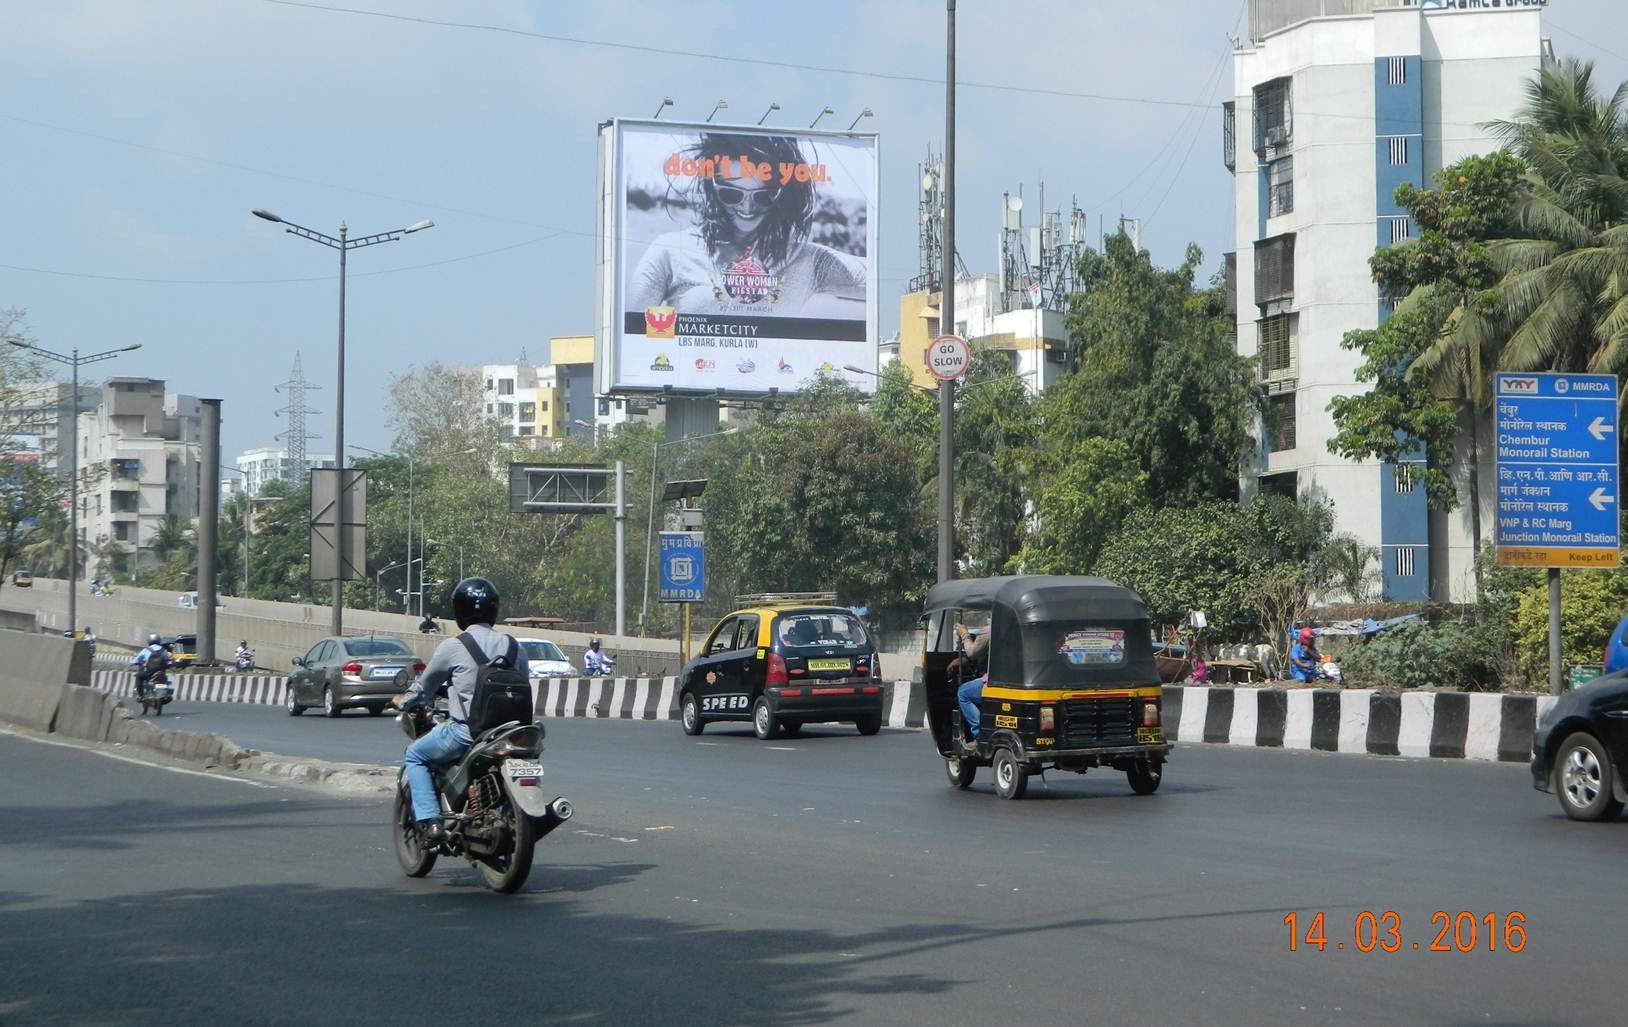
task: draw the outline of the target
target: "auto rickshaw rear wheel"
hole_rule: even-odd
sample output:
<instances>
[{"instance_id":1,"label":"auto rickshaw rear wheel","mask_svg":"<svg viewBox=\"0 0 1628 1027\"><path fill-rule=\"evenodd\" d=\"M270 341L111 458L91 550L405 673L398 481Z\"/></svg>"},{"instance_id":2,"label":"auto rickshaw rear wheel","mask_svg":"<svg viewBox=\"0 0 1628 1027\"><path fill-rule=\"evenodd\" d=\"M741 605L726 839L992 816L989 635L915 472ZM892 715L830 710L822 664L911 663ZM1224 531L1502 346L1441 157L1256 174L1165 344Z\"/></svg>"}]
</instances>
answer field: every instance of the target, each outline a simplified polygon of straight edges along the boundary
<instances>
[{"instance_id":1,"label":"auto rickshaw rear wheel","mask_svg":"<svg viewBox=\"0 0 1628 1027\"><path fill-rule=\"evenodd\" d=\"M1133 791L1139 795L1149 795L1156 791L1162 779L1162 764L1151 760L1136 760L1126 771L1128 780Z\"/></svg>"},{"instance_id":2,"label":"auto rickshaw rear wheel","mask_svg":"<svg viewBox=\"0 0 1628 1027\"><path fill-rule=\"evenodd\" d=\"M1002 747L996 751L992 763L997 795L1004 799L1020 799L1025 794L1029 775L1027 769L1016 757L1011 749Z\"/></svg>"},{"instance_id":3,"label":"auto rickshaw rear wheel","mask_svg":"<svg viewBox=\"0 0 1628 1027\"><path fill-rule=\"evenodd\" d=\"M972 784L976 771L975 765L958 757L947 757L945 761L946 774L952 786L960 790L965 790Z\"/></svg>"}]
</instances>

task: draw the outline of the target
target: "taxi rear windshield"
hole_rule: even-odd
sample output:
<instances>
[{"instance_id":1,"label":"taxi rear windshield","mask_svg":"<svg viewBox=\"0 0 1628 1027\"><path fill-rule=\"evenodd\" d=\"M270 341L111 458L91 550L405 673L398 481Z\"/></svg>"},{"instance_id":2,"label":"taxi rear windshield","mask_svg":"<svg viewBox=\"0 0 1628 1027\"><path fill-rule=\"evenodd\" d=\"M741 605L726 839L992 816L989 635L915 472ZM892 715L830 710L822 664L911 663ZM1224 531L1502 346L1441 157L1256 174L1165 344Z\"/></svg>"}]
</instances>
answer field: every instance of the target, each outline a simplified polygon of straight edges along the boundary
<instances>
[{"instance_id":1,"label":"taxi rear windshield","mask_svg":"<svg viewBox=\"0 0 1628 1027\"><path fill-rule=\"evenodd\" d=\"M825 647L862 648L868 644L868 636L862 623L854 616L837 612L782 615L775 625L776 641L784 647L798 648L809 647Z\"/></svg>"}]
</instances>

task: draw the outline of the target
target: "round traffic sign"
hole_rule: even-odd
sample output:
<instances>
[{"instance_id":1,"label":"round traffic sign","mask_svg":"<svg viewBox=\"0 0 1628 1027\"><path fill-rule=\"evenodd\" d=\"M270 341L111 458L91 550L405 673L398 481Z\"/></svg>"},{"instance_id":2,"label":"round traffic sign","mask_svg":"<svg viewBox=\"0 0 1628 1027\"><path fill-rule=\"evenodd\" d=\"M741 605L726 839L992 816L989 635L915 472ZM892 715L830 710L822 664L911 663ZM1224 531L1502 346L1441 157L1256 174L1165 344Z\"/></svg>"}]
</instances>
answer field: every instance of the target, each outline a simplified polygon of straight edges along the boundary
<instances>
[{"instance_id":1,"label":"round traffic sign","mask_svg":"<svg viewBox=\"0 0 1628 1027\"><path fill-rule=\"evenodd\" d=\"M926 356L927 368L932 375L940 380L949 381L958 379L966 373L970 364L970 349L965 339L952 335L945 335L934 338L928 348Z\"/></svg>"}]
</instances>

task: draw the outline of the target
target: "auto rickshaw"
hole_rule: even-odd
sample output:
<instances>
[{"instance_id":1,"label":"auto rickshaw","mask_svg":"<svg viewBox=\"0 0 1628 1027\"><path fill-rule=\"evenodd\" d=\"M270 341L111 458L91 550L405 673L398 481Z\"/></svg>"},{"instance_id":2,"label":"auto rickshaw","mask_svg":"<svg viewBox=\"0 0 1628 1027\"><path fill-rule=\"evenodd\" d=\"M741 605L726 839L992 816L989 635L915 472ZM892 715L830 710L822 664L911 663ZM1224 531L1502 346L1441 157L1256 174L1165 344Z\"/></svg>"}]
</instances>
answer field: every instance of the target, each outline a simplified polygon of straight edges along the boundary
<instances>
[{"instance_id":1,"label":"auto rickshaw","mask_svg":"<svg viewBox=\"0 0 1628 1027\"><path fill-rule=\"evenodd\" d=\"M1165 741L1161 724L1162 688L1154 660L1149 618L1140 596L1103 578L1076 576L1014 576L950 581L931 588L926 599L923 677L928 723L952 786L968 789L979 767L992 767L998 796L1009 799L1022 798L1030 775L1052 768L1081 773L1106 766L1125 773L1134 792L1144 796L1157 790L1171 745ZM987 675L979 706L981 724L976 740L969 737L957 700L958 688L984 670L970 664L956 625L987 616Z\"/></svg>"}]
</instances>

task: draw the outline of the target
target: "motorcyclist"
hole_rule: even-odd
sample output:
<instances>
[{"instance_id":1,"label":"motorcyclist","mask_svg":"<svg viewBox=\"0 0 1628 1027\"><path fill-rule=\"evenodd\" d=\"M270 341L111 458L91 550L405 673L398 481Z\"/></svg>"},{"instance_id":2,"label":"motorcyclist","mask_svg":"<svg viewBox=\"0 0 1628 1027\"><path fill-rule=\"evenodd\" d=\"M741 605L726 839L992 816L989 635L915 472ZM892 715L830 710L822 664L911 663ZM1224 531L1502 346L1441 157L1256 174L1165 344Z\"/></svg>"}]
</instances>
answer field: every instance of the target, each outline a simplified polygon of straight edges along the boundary
<instances>
[{"instance_id":1,"label":"motorcyclist","mask_svg":"<svg viewBox=\"0 0 1628 1027\"><path fill-rule=\"evenodd\" d=\"M131 662L136 668L136 677L135 690L138 697L146 695L151 689L151 682L154 676L165 669L169 664L169 652L155 632L148 637L148 645L138 652Z\"/></svg>"},{"instance_id":2,"label":"motorcyclist","mask_svg":"<svg viewBox=\"0 0 1628 1027\"><path fill-rule=\"evenodd\" d=\"M596 637L591 639L588 650L584 653L584 671L588 677L603 675L608 675L615 662L610 656L601 649L601 639Z\"/></svg>"},{"instance_id":3,"label":"motorcyclist","mask_svg":"<svg viewBox=\"0 0 1628 1027\"><path fill-rule=\"evenodd\" d=\"M241 640L235 652L235 666L240 670L252 669L253 665L254 655L246 640Z\"/></svg>"},{"instance_id":4,"label":"motorcyclist","mask_svg":"<svg viewBox=\"0 0 1628 1027\"><path fill-rule=\"evenodd\" d=\"M408 746L404 761L416 822L427 843L436 844L446 835L430 768L455 763L473 743L466 721L480 667L457 635L440 643L419 678L403 694L390 701L393 707L405 709L432 704L441 686L447 686L447 719ZM511 636L493 629L498 618L500 598L495 586L484 578L468 578L458 583L451 597L455 620L491 663L502 661L523 675L529 674L524 649Z\"/></svg>"}]
</instances>

